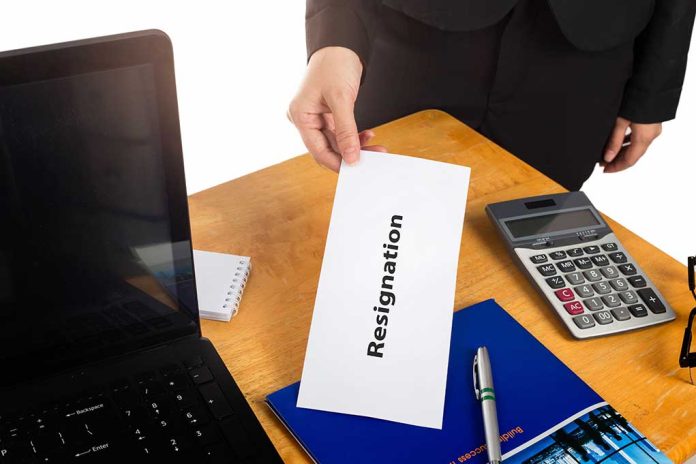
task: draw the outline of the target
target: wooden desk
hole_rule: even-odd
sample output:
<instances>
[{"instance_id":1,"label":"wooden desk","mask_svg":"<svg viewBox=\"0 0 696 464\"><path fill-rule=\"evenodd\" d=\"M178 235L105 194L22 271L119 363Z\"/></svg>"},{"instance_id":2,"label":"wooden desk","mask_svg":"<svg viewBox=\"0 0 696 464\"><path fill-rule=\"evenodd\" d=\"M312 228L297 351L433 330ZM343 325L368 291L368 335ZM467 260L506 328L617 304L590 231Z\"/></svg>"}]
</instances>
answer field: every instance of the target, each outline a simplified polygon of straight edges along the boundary
<instances>
[{"instance_id":1,"label":"wooden desk","mask_svg":"<svg viewBox=\"0 0 696 464\"><path fill-rule=\"evenodd\" d=\"M492 297L677 463L696 453L696 387L689 384L687 371L678 368L678 355L687 316L693 302L687 288L685 267L615 222L607 218L620 240L646 271L679 315L676 321L641 331L586 341L575 341L512 261L484 211L485 204L519 197L560 192L563 188L448 115L438 111L425 111L376 128L376 143L385 145L390 151L469 166L472 172L460 257L454 310ZM195 248L253 256L254 266L239 313L230 323L203 321L203 334L212 340L283 458L289 463L310 461L265 405L264 396L300 379L337 176L315 164L306 154L191 196L190 201L194 244Z\"/></svg>"}]
</instances>

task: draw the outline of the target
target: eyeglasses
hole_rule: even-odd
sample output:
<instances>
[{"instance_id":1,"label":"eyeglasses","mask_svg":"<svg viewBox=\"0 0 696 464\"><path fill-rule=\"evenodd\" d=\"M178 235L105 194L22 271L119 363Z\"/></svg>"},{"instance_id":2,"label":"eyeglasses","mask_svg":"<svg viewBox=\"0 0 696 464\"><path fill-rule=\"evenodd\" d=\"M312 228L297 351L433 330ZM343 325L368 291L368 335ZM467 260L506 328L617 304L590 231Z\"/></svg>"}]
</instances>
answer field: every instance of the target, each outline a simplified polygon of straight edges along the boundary
<instances>
[{"instance_id":1,"label":"eyeglasses","mask_svg":"<svg viewBox=\"0 0 696 464\"><path fill-rule=\"evenodd\" d=\"M691 346L693 322L696 317L696 307L694 307L690 313L687 326L685 332L680 355L679 362L680 367L685 368L689 368L689 374L692 385L694 383L691 371L691 368L696 367L696 353L690 352ZM689 288L696 301L696 280L695 276L696 270L696 256L688 257L688 276Z\"/></svg>"}]
</instances>

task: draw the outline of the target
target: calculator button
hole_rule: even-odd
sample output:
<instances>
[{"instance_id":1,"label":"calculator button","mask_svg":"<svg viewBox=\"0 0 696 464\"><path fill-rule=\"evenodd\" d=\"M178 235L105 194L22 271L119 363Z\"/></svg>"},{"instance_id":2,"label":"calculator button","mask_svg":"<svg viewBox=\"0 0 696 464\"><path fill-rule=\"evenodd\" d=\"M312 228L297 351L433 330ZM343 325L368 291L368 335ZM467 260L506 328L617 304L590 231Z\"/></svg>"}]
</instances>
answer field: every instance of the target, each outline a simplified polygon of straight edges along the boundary
<instances>
[{"instance_id":1,"label":"calculator button","mask_svg":"<svg viewBox=\"0 0 696 464\"><path fill-rule=\"evenodd\" d=\"M600 252L600 250L598 246L588 246L583 248L584 252L588 254L595 254Z\"/></svg>"},{"instance_id":2,"label":"calculator button","mask_svg":"<svg viewBox=\"0 0 696 464\"><path fill-rule=\"evenodd\" d=\"M554 265L552 264L545 264L547 265L543 265L536 267L543 276L551 276L557 274L556 269Z\"/></svg>"},{"instance_id":3,"label":"calculator button","mask_svg":"<svg viewBox=\"0 0 696 464\"><path fill-rule=\"evenodd\" d=\"M556 251L554 252L549 253L549 254L550 257L555 260L565 259L567 256L565 252L563 251Z\"/></svg>"},{"instance_id":4,"label":"calculator button","mask_svg":"<svg viewBox=\"0 0 696 464\"><path fill-rule=\"evenodd\" d=\"M590 270L583 272L583 274L587 279L587 280L591 282L595 282L600 280L603 278L602 277L599 271L595 269L591 270Z\"/></svg>"},{"instance_id":5,"label":"calculator button","mask_svg":"<svg viewBox=\"0 0 696 464\"><path fill-rule=\"evenodd\" d=\"M595 256L590 257L594 263L598 266L606 266L610 264L609 260L608 259L605 255L599 255Z\"/></svg>"},{"instance_id":6,"label":"calculator button","mask_svg":"<svg viewBox=\"0 0 696 464\"><path fill-rule=\"evenodd\" d=\"M598 234L594 233L596 234L581 235L579 238L584 241L593 241L598 239L599 238Z\"/></svg>"},{"instance_id":7,"label":"calculator button","mask_svg":"<svg viewBox=\"0 0 696 464\"><path fill-rule=\"evenodd\" d=\"M644 317L648 315L648 312L644 304L637 304L628 307L629 311L636 317Z\"/></svg>"},{"instance_id":8,"label":"calculator button","mask_svg":"<svg viewBox=\"0 0 696 464\"><path fill-rule=\"evenodd\" d=\"M595 298L590 298L583 301L583 302L587 308L591 311L595 311L603 309L604 305L602 303L601 299L597 297L593 297Z\"/></svg>"},{"instance_id":9,"label":"calculator button","mask_svg":"<svg viewBox=\"0 0 696 464\"><path fill-rule=\"evenodd\" d=\"M637 271L634 265L630 264L619 265L618 267L622 274L627 275L632 275L636 274Z\"/></svg>"},{"instance_id":10,"label":"calculator button","mask_svg":"<svg viewBox=\"0 0 696 464\"><path fill-rule=\"evenodd\" d=\"M554 276L546 279L547 284L552 288L555 289L561 288L565 286L565 282L562 276Z\"/></svg>"},{"instance_id":11,"label":"calculator button","mask_svg":"<svg viewBox=\"0 0 696 464\"><path fill-rule=\"evenodd\" d=\"M558 269L565 273L570 272L572 272L576 270L576 268L572 262L568 260L565 261L557 262L556 267L557 265Z\"/></svg>"},{"instance_id":12,"label":"calculator button","mask_svg":"<svg viewBox=\"0 0 696 464\"><path fill-rule=\"evenodd\" d=\"M618 249L616 243L610 242L612 243L608 243L604 244L601 246L604 251L609 252L617 251Z\"/></svg>"},{"instance_id":13,"label":"calculator button","mask_svg":"<svg viewBox=\"0 0 696 464\"><path fill-rule=\"evenodd\" d=\"M578 301L574 301L572 302L566 303L565 302L564 307L569 314L571 315L575 315L582 314L584 311L582 304Z\"/></svg>"},{"instance_id":14,"label":"calculator button","mask_svg":"<svg viewBox=\"0 0 696 464\"><path fill-rule=\"evenodd\" d=\"M664 305L656 294L653 289L649 288L638 289L637 291L641 298L652 312L657 314L666 312L666 309Z\"/></svg>"},{"instance_id":15,"label":"calculator button","mask_svg":"<svg viewBox=\"0 0 696 464\"><path fill-rule=\"evenodd\" d=\"M617 270L614 266L608 266L600 269L600 272L608 279L613 279L619 277L619 274Z\"/></svg>"},{"instance_id":16,"label":"calculator button","mask_svg":"<svg viewBox=\"0 0 696 464\"><path fill-rule=\"evenodd\" d=\"M580 315L582 316L577 316L573 318L574 323L581 329L585 329L590 328L595 326L595 323L593 318L588 315Z\"/></svg>"},{"instance_id":17,"label":"calculator button","mask_svg":"<svg viewBox=\"0 0 696 464\"><path fill-rule=\"evenodd\" d=\"M530 260L535 264L541 264L547 262L548 258L545 254L540 254L532 256L531 255Z\"/></svg>"},{"instance_id":18,"label":"calculator button","mask_svg":"<svg viewBox=\"0 0 696 464\"><path fill-rule=\"evenodd\" d=\"M574 289L578 296L582 298L586 298L591 297L594 295L594 291L592 289L590 285L579 285L581 286L574 287Z\"/></svg>"},{"instance_id":19,"label":"calculator button","mask_svg":"<svg viewBox=\"0 0 696 464\"><path fill-rule=\"evenodd\" d=\"M630 284L634 287L640 288L644 287L648 284L643 276L632 276L634 277L630 277L627 279Z\"/></svg>"},{"instance_id":20,"label":"calculator button","mask_svg":"<svg viewBox=\"0 0 696 464\"><path fill-rule=\"evenodd\" d=\"M567 252L568 256L572 257L576 257L584 255L583 254L583 250L580 248L574 248L567 250Z\"/></svg>"},{"instance_id":21,"label":"calculator button","mask_svg":"<svg viewBox=\"0 0 696 464\"><path fill-rule=\"evenodd\" d=\"M602 325L605 325L610 323L614 321L611 315L608 311L602 311L593 314L594 317L597 322Z\"/></svg>"},{"instance_id":22,"label":"calculator button","mask_svg":"<svg viewBox=\"0 0 696 464\"><path fill-rule=\"evenodd\" d=\"M619 295L620 299L626 304L633 304L638 302L638 299L635 293L635 292L629 290L629 291L620 292Z\"/></svg>"},{"instance_id":23,"label":"calculator button","mask_svg":"<svg viewBox=\"0 0 696 464\"><path fill-rule=\"evenodd\" d=\"M617 308L611 309L611 312L615 319L619 321L624 321L630 319L631 317L630 313L628 309L624 307L619 307Z\"/></svg>"},{"instance_id":24,"label":"calculator button","mask_svg":"<svg viewBox=\"0 0 696 464\"><path fill-rule=\"evenodd\" d=\"M628 289L628 285L626 281L624 279L621 278L617 279L608 281L614 290L619 291L623 291Z\"/></svg>"},{"instance_id":25,"label":"calculator button","mask_svg":"<svg viewBox=\"0 0 696 464\"><path fill-rule=\"evenodd\" d=\"M578 258L573 260L576 266L580 269L588 269L592 268L592 261L588 258L584 257L582 258Z\"/></svg>"},{"instance_id":26,"label":"calculator button","mask_svg":"<svg viewBox=\"0 0 696 464\"><path fill-rule=\"evenodd\" d=\"M593 287L598 294L607 294L611 292L611 289L608 283L601 281L603 282L599 282L592 284Z\"/></svg>"},{"instance_id":27,"label":"calculator button","mask_svg":"<svg viewBox=\"0 0 696 464\"><path fill-rule=\"evenodd\" d=\"M556 296L560 299L558 300L560 300L564 302L573 300L575 297L572 290L569 288L565 288L555 291Z\"/></svg>"},{"instance_id":28,"label":"calculator button","mask_svg":"<svg viewBox=\"0 0 696 464\"><path fill-rule=\"evenodd\" d=\"M566 278L571 285L577 285L582 284L586 281L585 280L580 272L573 272L566 275Z\"/></svg>"},{"instance_id":29,"label":"calculator button","mask_svg":"<svg viewBox=\"0 0 696 464\"><path fill-rule=\"evenodd\" d=\"M610 294L602 297L602 299L605 305L610 308L616 307L620 305L621 303L620 299L618 298L616 294Z\"/></svg>"},{"instance_id":30,"label":"calculator button","mask_svg":"<svg viewBox=\"0 0 696 464\"><path fill-rule=\"evenodd\" d=\"M625 254L622 252L613 252L615 253L610 253L608 256L613 262L618 264L622 264L627 262L627 258Z\"/></svg>"}]
</instances>

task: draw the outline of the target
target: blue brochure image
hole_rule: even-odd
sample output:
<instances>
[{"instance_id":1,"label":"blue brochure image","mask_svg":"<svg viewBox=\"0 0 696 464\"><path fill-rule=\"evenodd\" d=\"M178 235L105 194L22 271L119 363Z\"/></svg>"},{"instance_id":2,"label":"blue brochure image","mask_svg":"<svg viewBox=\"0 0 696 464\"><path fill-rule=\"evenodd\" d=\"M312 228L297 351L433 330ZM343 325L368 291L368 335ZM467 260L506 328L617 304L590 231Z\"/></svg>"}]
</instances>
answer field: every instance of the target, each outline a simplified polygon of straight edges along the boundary
<instances>
[{"instance_id":1,"label":"blue brochure image","mask_svg":"<svg viewBox=\"0 0 696 464\"><path fill-rule=\"evenodd\" d=\"M368 462L385 463L485 464L487 459L481 408L473 393L472 361L478 346L487 346L490 355L498 411L504 463L551 464L619 463L624 464L668 464L670 460L576 375L491 299L454 313L443 426L442 431L364 417L300 408L296 406L299 381L268 396L267 403L314 461L323 464ZM375 391L375 398L390 393Z\"/></svg>"}]
</instances>

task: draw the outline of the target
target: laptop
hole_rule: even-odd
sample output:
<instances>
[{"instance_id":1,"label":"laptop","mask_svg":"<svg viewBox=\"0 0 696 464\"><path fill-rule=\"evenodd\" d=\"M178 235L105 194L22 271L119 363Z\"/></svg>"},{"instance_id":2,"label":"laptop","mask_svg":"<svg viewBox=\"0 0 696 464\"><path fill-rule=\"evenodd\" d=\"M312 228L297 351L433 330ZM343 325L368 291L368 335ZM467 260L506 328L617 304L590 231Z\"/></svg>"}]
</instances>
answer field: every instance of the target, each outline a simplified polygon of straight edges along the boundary
<instances>
[{"instance_id":1,"label":"laptop","mask_svg":"<svg viewBox=\"0 0 696 464\"><path fill-rule=\"evenodd\" d=\"M191 242L171 43L161 31L147 31L0 53L0 338L0 463L33 462L216 462L269 463L282 462L211 342L201 336L193 273ZM160 250L156 266L140 252L150 246ZM159 276L164 267L171 281L165 286Z\"/></svg>"}]
</instances>

